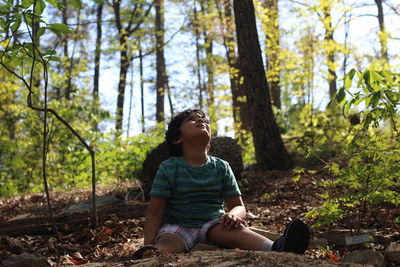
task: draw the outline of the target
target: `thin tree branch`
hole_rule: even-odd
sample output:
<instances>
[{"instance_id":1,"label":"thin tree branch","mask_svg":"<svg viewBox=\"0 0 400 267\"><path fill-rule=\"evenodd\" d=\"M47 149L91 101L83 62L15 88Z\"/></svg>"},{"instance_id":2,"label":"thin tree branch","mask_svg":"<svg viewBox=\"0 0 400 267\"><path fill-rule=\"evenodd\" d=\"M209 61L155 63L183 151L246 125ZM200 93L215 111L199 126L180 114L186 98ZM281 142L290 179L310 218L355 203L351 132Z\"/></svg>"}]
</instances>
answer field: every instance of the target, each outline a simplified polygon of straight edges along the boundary
<instances>
[{"instance_id":1,"label":"thin tree branch","mask_svg":"<svg viewBox=\"0 0 400 267\"><path fill-rule=\"evenodd\" d=\"M377 15L371 14L363 14L355 16L358 18L359 17L377 17Z\"/></svg>"},{"instance_id":2,"label":"thin tree branch","mask_svg":"<svg viewBox=\"0 0 400 267\"><path fill-rule=\"evenodd\" d=\"M397 7L395 7L390 4L385 0L383 0L383 3L387 5L396 15L400 15L400 12L395 8Z\"/></svg>"},{"instance_id":3,"label":"thin tree branch","mask_svg":"<svg viewBox=\"0 0 400 267\"><path fill-rule=\"evenodd\" d=\"M145 13L141 18L141 19L136 25L136 26L128 31L129 33L130 34L131 34L137 30L141 25L144 21L144 20L148 15L153 5L154 4L150 4L148 9L147 9Z\"/></svg>"},{"instance_id":4,"label":"thin tree branch","mask_svg":"<svg viewBox=\"0 0 400 267\"><path fill-rule=\"evenodd\" d=\"M163 47L167 47L165 46L170 43L178 33L182 31L182 30L185 26L187 22L188 18L187 16L182 24L182 25L177 31L173 33L169 39L165 42L164 41ZM131 61L138 58L147 56L153 54L155 52L156 48L152 48L152 49L148 51L143 54L131 57L130 60Z\"/></svg>"},{"instance_id":5,"label":"thin tree branch","mask_svg":"<svg viewBox=\"0 0 400 267\"><path fill-rule=\"evenodd\" d=\"M136 15L137 9L139 5L140 4L136 4L132 12L130 12L131 15L130 16L128 24L125 29L128 33L129 32L132 26L134 19Z\"/></svg>"}]
</instances>

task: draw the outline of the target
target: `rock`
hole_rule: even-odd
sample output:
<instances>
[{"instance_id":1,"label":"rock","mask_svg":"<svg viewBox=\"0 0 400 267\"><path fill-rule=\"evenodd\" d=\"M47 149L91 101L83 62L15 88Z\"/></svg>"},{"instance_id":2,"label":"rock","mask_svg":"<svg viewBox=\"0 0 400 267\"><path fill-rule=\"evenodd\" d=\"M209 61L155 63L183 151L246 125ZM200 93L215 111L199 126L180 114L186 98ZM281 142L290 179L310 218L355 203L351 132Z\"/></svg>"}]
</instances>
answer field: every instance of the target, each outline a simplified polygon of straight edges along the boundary
<instances>
[{"instance_id":1,"label":"rock","mask_svg":"<svg viewBox=\"0 0 400 267\"><path fill-rule=\"evenodd\" d=\"M51 266L50 264L45 257L39 254L32 254L22 253L24 254L10 256L9 258L5 260L1 263L0 267L40 267Z\"/></svg>"},{"instance_id":2,"label":"rock","mask_svg":"<svg viewBox=\"0 0 400 267\"><path fill-rule=\"evenodd\" d=\"M237 179L240 180L243 169L243 162L241 152L241 147L237 144L236 140L229 137L215 137L211 139L211 145L209 153L212 156L218 157L228 162L230 165ZM143 164L142 170L137 174L142 184L143 189L145 193L145 198L148 199L150 190L156 173L161 162L169 158L169 154L166 142L163 142L149 153L146 158Z\"/></svg>"},{"instance_id":3,"label":"rock","mask_svg":"<svg viewBox=\"0 0 400 267\"><path fill-rule=\"evenodd\" d=\"M21 242L14 238L8 237L0 237L0 250L2 250L4 249L12 253L19 254L24 250L23 246L21 243Z\"/></svg>"},{"instance_id":4,"label":"rock","mask_svg":"<svg viewBox=\"0 0 400 267\"><path fill-rule=\"evenodd\" d=\"M399 243L392 242L389 246L385 252L385 259L387 263L388 266L400 266L400 245Z\"/></svg>"},{"instance_id":5,"label":"rock","mask_svg":"<svg viewBox=\"0 0 400 267\"><path fill-rule=\"evenodd\" d=\"M234 173L237 180L240 180L242 177L243 168L242 149L235 139L228 137L216 137L211 139L211 144L209 154L227 161L230 165Z\"/></svg>"},{"instance_id":6,"label":"rock","mask_svg":"<svg viewBox=\"0 0 400 267\"><path fill-rule=\"evenodd\" d=\"M387 251L400 251L400 244L395 242L391 242L387 249Z\"/></svg>"},{"instance_id":7,"label":"rock","mask_svg":"<svg viewBox=\"0 0 400 267\"><path fill-rule=\"evenodd\" d=\"M347 229L333 229L320 234L319 235L319 236L326 239L329 245L330 244L334 244L340 246L346 246L346 239L347 237L351 237L352 235L351 231ZM375 237L375 233L369 230L364 230L366 231L361 231L360 234L367 234L371 236Z\"/></svg>"},{"instance_id":8,"label":"rock","mask_svg":"<svg viewBox=\"0 0 400 267\"><path fill-rule=\"evenodd\" d=\"M78 266L83 267L122 267L125 265L122 263L106 263L98 262L94 262L92 263L81 264Z\"/></svg>"},{"instance_id":9,"label":"rock","mask_svg":"<svg viewBox=\"0 0 400 267\"><path fill-rule=\"evenodd\" d=\"M328 267L332 267L339 266L335 263L331 263L320 259L311 259L303 255L299 255L291 253L263 252L255 252L229 249L231 250L203 251L195 251L190 253L174 254L169 254L163 255L153 258L148 258L137 261L132 261L132 265L125 265L133 267L158 266L210 266L217 267L240 266L263 266L286 267L288 266L293 267L317 267L321 266ZM345 266L360 266L355 264Z\"/></svg>"},{"instance_id":10,"label":"rock","mask_svg":"<svg viewBox=\"0 0 400 267\"><path fill-rule=\"evenodd\" d=\"M37 217L30 213L24 213L26 214L22 214L15 216L8 220L9 221L24 219L28 218L32 218Z\"/></svg>"},{"instance_id":11,"label":"rock","mask_svg":"<svg viewBox=\"0 0 400 267\"><path fill-rule=\"evenodd\" d=\"M197 243L193 248L191 251L191 252L198 251L212 251L217 250L220 248L217 246L212 244L204 243Z\"/></svg>"},{"instance_id":12,"label":"rock","mask_svg":"<svg viewBox=\"0 0 400 267\"><path fill-rule=\"evenodd\" d=\"M345 263L351 263L368 264L372 266L379 267L384 267L385 265L385 259L383 255L380 252L371 250L357 250L352 252L344 257L342 262Z\"/></svg>"},{"instance_id":13,"label":"rock","mask_svg":"<svg viewBox=\"0 0 400 267\"><path fill-rule=\"evenodd\" d=\"M327 239L323 238L311 238L310 241L308 248L310 249L311 248L326 248L328 246L328 242Z\"/></svg>"},{"instance_id":14,"label":"rock","mask_svg":"<svg viewBox=\"0 0 400 267\"><path fill-rule=\"evenodd\" d=\"M91 199L87 200L84 200L70 206L59 213L58 215L73 214L73 213L88 212L91 205ZM96 196L96 207L98 208L102 208L102 207L114 205L119 204L123 202L124 201L119 198L118 198L114 195L105 195L101 196Z\"/></svg>"},{"instance_id":15,"label":"rock","mask_svg":"<svg viewBox=\"0 0 400 267\"><path fill-rule=\"evenodd\" d=\"M400 251L386 251L385 254L385 259L388 264L388 266L400 266Z\"/></svg>"}]
</instances>

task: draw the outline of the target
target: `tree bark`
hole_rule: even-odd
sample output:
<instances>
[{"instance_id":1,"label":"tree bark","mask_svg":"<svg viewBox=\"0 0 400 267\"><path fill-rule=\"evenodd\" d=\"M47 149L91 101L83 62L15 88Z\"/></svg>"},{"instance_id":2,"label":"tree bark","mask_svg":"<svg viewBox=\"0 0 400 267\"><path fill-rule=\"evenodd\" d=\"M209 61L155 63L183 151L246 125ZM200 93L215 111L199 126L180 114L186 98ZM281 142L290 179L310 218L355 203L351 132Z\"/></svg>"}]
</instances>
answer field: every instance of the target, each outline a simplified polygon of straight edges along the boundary
<instances>
[{"instance_id":1,"label":"tree bark","mask_svg":"<svg viewBox=\"0 0 400 267\"><path fill-rule=\"evenodd\" d=\"M62 22L63 24L67 24L68 22L68 5L67 0L62 0L62 3L64 7L62 10ZM65 37L62 42L63 51L63 55L65 59L68 59L69 58L68 47L68 36L65 36ZM58 86L54 89L56 89L56 99L60 101L63 96L64 90L62 90L62 86L63 87L61 84L61 89L60 86ZM61 61L59 64L59 72L61 72L63 67Z\"/></svg>"},{"instance_id":2,"label":"tree bark","mask_svg":"<svg viewBox=\"0 0 400 267\"><path fill-rule=\"evenodd\" d=\"M93 94L92 92L93 99L96 105L98 105L99 99L99 78L101 58L101 54L102 32L102 22L103 5L104 5L102 0L100 0L97 7L97 31L95 49L94 71L94 75Z\"/></svg>"},{"instance_id":3,"label":"tree bark","mask_svg":"<svg viewBox=\"0 0 400 267\"><path fill-rule=\"evenodd\" d=\"M264 0L264 6L268 11L268 15L270 22L267 28L266 37L266 48L267 70L267 75L269 84L272 103L276 108L281 109L281 99L280 84L280 66L279 62L280 44L279 14L278 7L278 0Z\"/></svg>"},{"instance_id":4,"label":"tree bark","mask_svg":"<svg viewBox=\"0 0 400 267\"><path fill-rule=\"evenodd\" d=\"M379 24L380 31L379 34L379 38L381 46L381 58L388 62L388 56L387 43L387 39L384 21L384 16L382 2L384 1L380 0L375 0L376 5L378 10L378 16L377 16Z\"/></svg>"},{"instance_id":5,"label":"tree bark","mask_svg":"<svg viewBox=\"0 0 400 267\"><path fill-rule=\"evenodd\" d=\"M324 39L326 43L327 62L328 68L328 76L329 90L329 94L331 98L336 93L337 89L337 84L336 82L337 78L335 62L335 49L336 48L330 47L334 45L334 40L333 36L334 32L332 25L331 10L329 5L325 5L323 9L323 22L325 29L325 35Z\"/></svg>"},{"instance_id":6,"label":"tree bark","mask_svg":"<svg viewBox=\"0 0 400 267\"><path fill-rule=\"evenodd\" d=\"M223 13L219 4L219 0L215 0L219 15L223 25L224 31L222 34L223 38L223 42L229 67L229 74L232 98L232 104L233 118L235 126L235 138L239 139L244 144L244 139L243 132L250 132L251 130L249 121L247 104L245 101L245 92L242 87L239 86L239 72L237 60L236 43L234 36L234 25L232 11L232 2L229 0L223 0Z\"/></svg>"},{"instance_id":7,"label":"tree bark","mask_svg":"<svg viewBox=\"0 0 400 267\"><path fill-rule=\"evenodd\" d=\"M163 122L165 119L164 101L165 97L164 98L166 87L166 70L164 52L164 0L155 0L155 8L156 14L155 18L156 38L156 96L156 122Z\"/></svg>"},{"instance_id":8,"label":"tree bark","mask_svg":"<svg viewBox=\"0 0 400 267\"><path fill-rule=\"evenodd\" d=\"M213 44L214 40L213 33L207 28L209 27L205 26L203 28L204 43L205 51L205 67L207 75L206 91L207 95L207 106L209 114L210 120L212 122L211 126L213 134L218 135L217 119L215 101L214 93L215 89L214 74L214 67ZM211 5L210 0L201 0L200 2L201 6L201 10L203 14L207 15L211 13L212 6Z\"/></svg>"},{"instance_id":9,"label":"tree bark","mask_svg":"<svg viewBox=\"0 0 400 267\"><path fill-rule=\"evenodd\" d=\"M0 223L0 235L18 236L21 235L51 234L53 225L51 217L34 217L32 218L28 218L16 220L8 221ZM97 214L103 218L111 215L116 216L121 219L128 219L144 217L148 207L148 203L132 202L134 203L127 202L129 203L120 203L100 208L99 209ZM91 226L89 218L90 214L86 212L81 212L79 213L75 213L69 214L69 213L57 215L55 218L55 224L58 230L62 232L73 232L85 229Z\"/></svg>"},{"instance_id":10,"label":"tree bark","mask_svg":"<svg viewBox=\"0 0 400 267\"><path fill-rule=\"evenodd\" d=\"M120 43L122 44L120 50L120 70L118 88L117 106L116 113L116 125L115 129L118 131L122 131L123 121L123 116L124 104L125 94L126 80L127 74L130 64L130 60L128 59L127 42L128 36L125 35L127 34L122 34L120 38Z\"/></svg>"},{"instance_id":11,"label":"tree bark","mask_svg":"<svg viewBox=\"0 0 400 267\"><path fill-rule=\"evenodd\" d=\"M122 130L123 122L124 96L125 96L126 78L127 74L130 64L130 58L128 54L128 47L129 37L133 35L135 31L139 29L144 20L148 15L153 5L148 5L147 10L143 10L146 4L132 4L130 7L129 18L127 19L121 17L121 0L112 0L112 7L114 11L115 21L119 36L120 50L120 70L118 88L117 104L116 115L116 122L115 126L116 132L116 137L120 136ZM125 21L127 21L125 28L122 24Z\"/></svg>"},{"instance_id":12,"label":"tree bark","mask_svg":"<svg viewBox=\"0 0 400 267\"><path fill-rule=\"evenodd\" d=\"M241 85L246 91L247 101L249 108L250 123L252 131L257 163L258 167L264 169L288 169L293 165L290 157L284 146L272 109L271 101L268 88L268 85L262 60L261 50L257 31L254 8L252 0L234 0L234 6L236 29L238 45L240 74L243 81Z\"/></svg>"},{"instance_id":13,"label":"tree bark","mask_svg":"<svg viewBox=\"0 0 400 267\"><path fill-rule=\"evenodd\" d=\"M141 42L139 39L139 63L140 81L140 89L141 107L141 119L142 133L146 132L145 131L145 121L144 102L144 87L143 68L143 58L142 51Z\"/></svg>"},{"instance_id":14,"label":"tree bark","mask_svg":"<svg viewBox=\"0 0 400 267\"><path fill-rule=\"evenodd\" d=\"M193 25L195 33L196 47L196 58L197 70L198 90L199 91L198 104L200 109L203 109L203 86L201 74L201 58L200 53L201 55L200 36L199 25L198 21L197 12L196 1L194 1L194 20Z\"/></svg>"}]
</instances>

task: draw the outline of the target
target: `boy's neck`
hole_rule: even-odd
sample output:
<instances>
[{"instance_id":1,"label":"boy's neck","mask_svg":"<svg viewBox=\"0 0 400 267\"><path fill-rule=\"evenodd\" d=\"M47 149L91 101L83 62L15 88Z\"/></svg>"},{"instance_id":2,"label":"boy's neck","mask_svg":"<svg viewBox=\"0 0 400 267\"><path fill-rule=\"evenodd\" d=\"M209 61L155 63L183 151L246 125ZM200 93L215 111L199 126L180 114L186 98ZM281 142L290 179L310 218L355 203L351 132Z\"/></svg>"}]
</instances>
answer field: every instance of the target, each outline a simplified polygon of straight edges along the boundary
<instances>
[{"instance_id":1,"label":"boy's neck","mask_svg":"<svg viewBox=\"0 0 400 267\"><path fill-rule=\"evenodd\" d=\"M196 146L191 146L187 147L183 147L183 156L184 160L192 166L195 167L199 167L203 165L207 160L208 151L207 146L200 146L202 147Z\"/></svg>"}]
</instances>

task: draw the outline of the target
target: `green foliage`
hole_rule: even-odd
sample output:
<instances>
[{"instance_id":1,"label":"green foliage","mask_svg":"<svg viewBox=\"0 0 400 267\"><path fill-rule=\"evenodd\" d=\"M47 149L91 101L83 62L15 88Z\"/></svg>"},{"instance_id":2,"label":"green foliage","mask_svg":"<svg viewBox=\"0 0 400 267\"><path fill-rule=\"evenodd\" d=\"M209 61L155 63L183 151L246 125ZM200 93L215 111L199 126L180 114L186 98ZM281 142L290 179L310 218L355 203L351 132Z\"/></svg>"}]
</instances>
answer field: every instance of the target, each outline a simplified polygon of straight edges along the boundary
<instances>
[{"instance_id":1,"label":"green foliage","mask_svg":"<svg viewBox=\"0 0 400 267\"><path fill-rule=\"evenodd\" d=\"M335 102L336 102L343 106L343 111L346 116L351 107L357 106L362 103L363 103L366 109L363 113L363 129L366 131L371 124L375 127L386 120L390 120L391 126L398 137L400 133L396 123L396 118L399 110L400 92L400 74L394 73L387 70L381 71L370 70L368 69L363 72L360 72L353 69L344 77L344 85L338 91L336 95L330 102L330 106ZM350 90L354 80L357 76L358 80L357 87L361 89L354 93ZM351 95L348 99L347 95Z\"/></svg>"},{"instance_id":2,"label":"green foliage","mask_svg":"<svg viewBox=\"0 0 400 267\"><path fill-rule=\"evenodd\" d=\"M344 77L344 85L337 93L334 100L344 107L344 114L347 114L350 108L364 101L366 109L361 119L361 125L354 126L348 134L344 144L341 158L327 163L325 167L329 170L331 177L323 181L318 185L325 188L325 192L322 196L325 200L322 206L309 212L306 216L317 219L316 226L331 224L341 219L352 218L352 220L345 220L346 224L357 232L361 229L366 213L379 204L385 203L400 205L400 146L398 132L395 124L398 114L397 109L399 105L399 75L387 71L381 72L370 70L361 73L352 70ZM356 73L359 80L357 84L358 90L353 94L349 91ZM391 127L380 127L386 120L392 121ZM352 96L347 100L347 94Z\"/></svg>"},{"instance_id":3,"label":"green foliage","mask_svg":"<svg viewBox=\"0 0 400 267\"><path fill-rule=\"evenodd\" d=\"M122 181L136 179L136 173L141 167L148 152L164 140L164 129L161 125L147 132L124 140L114 139L113 134L102 134L92 131L91 126L95 119L103 120L110 117L108 113L100 110L93 109L88 105L84 108L80 105L73 103L52 101L52 105L77 128L90 140L101 140L91 142L97 155L96 161L97 181L98 185L106 185L118 183ZM42 143L41 132L41 126L36 123L37 115L25 108L27 118L18 126L25 130L11 138L3 135L0 144L1 149L0 158L0 196L9 197L16 194L42 191L41 172L41 147ZM54 118L50 118L49 127L50 144L48 153L47 168L49 184L54 191L63 191L75 188L89 188L91 184L91 160L86 150L67 129L63 128ZM81 98L76 98L80 103L85 101Z\"/></svg>"},{"instance_id":4,"label":"green foliage","mask_svg":"<svg viewBox=\"0 0 400 267\"><path fill-rule=\"evenodd\" d=\"M123 140L118 139L115 141L111 140L111 135L109 139L105 139L99 143L96 150L98 151L97 165L98 177L100 184L106 185L116 183L127 180L132 180L137 178L137 172L142 168L142 164L148 153L158 145L163 142L165 129L160 125L154 129L142 134Z\"/></svg>"},{"instance_id":5,"label":"green foliage","mask_svg":"<svg viewBox=\"0 0 400 267\"><path fill-rule=\"evenodd\" d=\"M342 150L343 141L348 138L347 132L350 125L345 119L337 114L333 114L328 111L323 112L319 110L314 109L310 103L305 105L293 105L286 111L276 113L277 121L281 129L285 142L290 148L291 152L301 158L306 158L309 164L313 164L324 161L336 156L336 154Z\"/></svg>"},{"instance_id":6,"label":"green foliage","mask_svg":"<svg viewBox=\"0 0 400 267\"><path fill-rule=\"evenodd\" d=\"M238 140L239 144L242 148L242 156L244 165L246 166L257 163L256 162L255 157L255 151L253 139L251 132L248 132L244 130L239 130L241 129L237 128L237 132L242 136Z\"/></svg>"}]
</instances>

